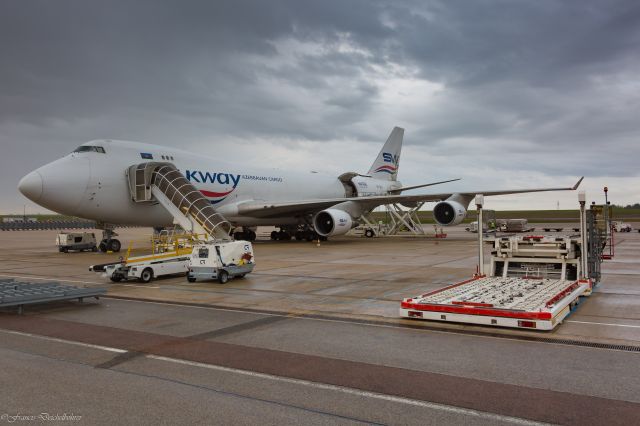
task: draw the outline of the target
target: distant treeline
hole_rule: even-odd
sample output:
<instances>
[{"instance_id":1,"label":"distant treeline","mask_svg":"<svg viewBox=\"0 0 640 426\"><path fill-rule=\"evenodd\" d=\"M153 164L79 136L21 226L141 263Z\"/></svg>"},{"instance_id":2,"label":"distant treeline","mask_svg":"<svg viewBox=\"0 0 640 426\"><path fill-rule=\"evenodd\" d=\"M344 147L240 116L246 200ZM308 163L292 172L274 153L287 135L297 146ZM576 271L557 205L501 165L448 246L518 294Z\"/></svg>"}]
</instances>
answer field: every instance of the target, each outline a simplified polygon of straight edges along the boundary
<instances>
[{"instance_id":1,"label":"distant treeline","mask_svg":"<svg viewBox=\"0 0 640 426\"><path fill-rule=\"evenodd\" d=\"M613 205L614 208L627 209L640 209L640 203L634 203L636 204L631 204L624 206L617 205Z\"/></svg>"}]
</instances>

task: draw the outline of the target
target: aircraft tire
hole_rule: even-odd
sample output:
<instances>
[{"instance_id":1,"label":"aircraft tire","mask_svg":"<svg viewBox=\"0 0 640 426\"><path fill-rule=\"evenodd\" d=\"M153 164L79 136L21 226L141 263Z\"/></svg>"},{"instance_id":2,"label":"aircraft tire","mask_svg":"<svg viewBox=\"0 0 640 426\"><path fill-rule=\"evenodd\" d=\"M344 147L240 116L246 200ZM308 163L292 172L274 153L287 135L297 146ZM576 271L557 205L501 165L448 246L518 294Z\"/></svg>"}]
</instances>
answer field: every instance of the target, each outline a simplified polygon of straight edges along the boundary
<instances>
[{"instance_id":1,"label":"aircraft tire","mask_svg":"<svg viewBox=\"0 0 640 426\"><path fill-rule=\"evenodd\" d=\"M288 232L284 231L280 231L278 234L278 239L285 241L287 241L291 240L292 236Z\"/></svg>"},{"instance_id":2,"label":"aircraft tire","mask_svg":"<svg viewBox=\"0 0 640 426\"><path fill-rule=\"evenodd\" d=\"M108 250L115 252L119 252L121 248L121 244L119 240L115 239L111 239L107 246L108 248Z\"/></svg>"}]
</instances>

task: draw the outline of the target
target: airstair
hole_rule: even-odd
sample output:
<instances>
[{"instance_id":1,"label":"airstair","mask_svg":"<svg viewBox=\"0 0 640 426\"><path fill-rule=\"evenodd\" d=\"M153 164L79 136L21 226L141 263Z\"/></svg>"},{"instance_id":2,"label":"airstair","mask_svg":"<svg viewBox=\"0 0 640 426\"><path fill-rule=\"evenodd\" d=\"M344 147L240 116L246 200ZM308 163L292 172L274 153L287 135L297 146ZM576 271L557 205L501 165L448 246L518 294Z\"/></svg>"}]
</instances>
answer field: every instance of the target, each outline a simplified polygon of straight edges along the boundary
<instances>
[{"instance_id":1,"label":"airstair","mask_svg":"<svg viewBox=\"0 0 640 426\"><path fill-rule=\"evenodd\" d=\"M127 174L132 201L140 203L158 202L174 217L174 221L189 233L197 235L205 235L211 240L219 241L230 240L230 233L232 226L223 216L216 212L209 202L194 185L190 183L182 173L172 163L158 162L146 162L129 167Z\"/></svg>"}]
</instances>

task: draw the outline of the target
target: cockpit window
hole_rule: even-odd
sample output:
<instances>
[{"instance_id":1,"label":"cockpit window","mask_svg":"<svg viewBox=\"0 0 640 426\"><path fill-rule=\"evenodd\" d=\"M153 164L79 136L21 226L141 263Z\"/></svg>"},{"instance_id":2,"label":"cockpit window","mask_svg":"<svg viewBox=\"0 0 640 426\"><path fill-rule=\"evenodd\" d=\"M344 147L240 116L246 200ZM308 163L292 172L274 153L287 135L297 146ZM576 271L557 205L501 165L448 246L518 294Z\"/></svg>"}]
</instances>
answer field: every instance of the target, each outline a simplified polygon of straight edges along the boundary
<instances>
[{"instance_id":1,"label":"cockpit window","mask_svg":"<svg viewBox=\"0 0 640 426\"><path fill-rule=\"evenodd\" d=\"M76 150L72 151L76 153L85 152L92 152L103 153L104 155L105 151L104 148L100 146L95 146L81 145L83 146L79 146Z\"/></svg>"}]
</instances>

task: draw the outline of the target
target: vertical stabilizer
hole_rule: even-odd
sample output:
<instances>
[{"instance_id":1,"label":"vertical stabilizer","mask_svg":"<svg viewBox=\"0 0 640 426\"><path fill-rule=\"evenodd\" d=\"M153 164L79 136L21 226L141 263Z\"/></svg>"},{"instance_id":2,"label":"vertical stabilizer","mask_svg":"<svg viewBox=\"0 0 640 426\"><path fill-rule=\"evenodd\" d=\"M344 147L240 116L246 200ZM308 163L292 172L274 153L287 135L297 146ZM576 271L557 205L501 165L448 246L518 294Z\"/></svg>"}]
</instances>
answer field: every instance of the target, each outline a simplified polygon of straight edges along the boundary
<instances>
[{"instance_id":1,"label":"vertical stabilizer","mask_svg":"<svg viewBox=\"0 0 640 426\"><path fill-rule=\"evenodd\" d=\"M385 180L397 180L397 176L402 145L404 129L399 127L394 127L386 142L371 167L368 173L371 176L376 179Z\"/></svg>"}]
</instances>

